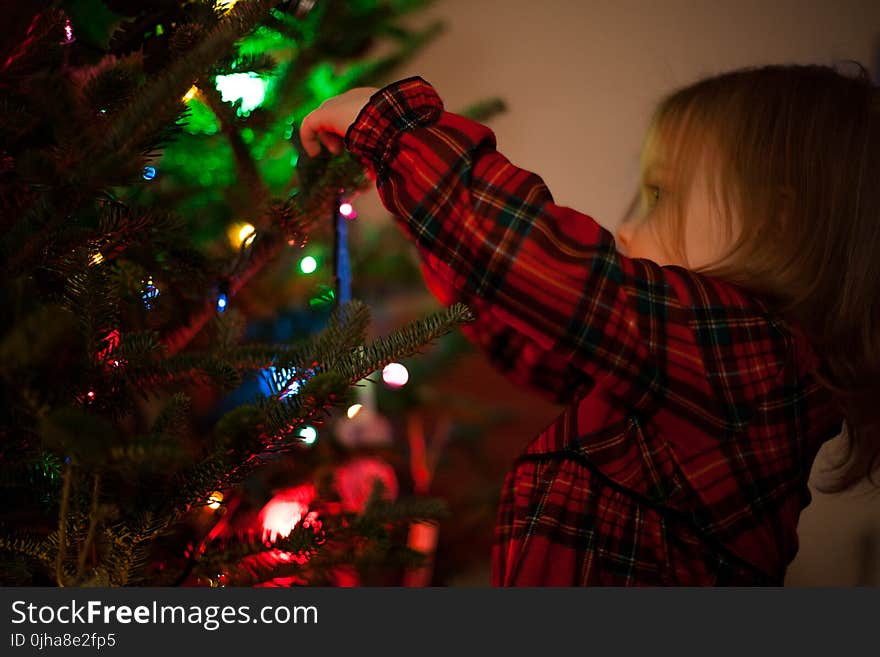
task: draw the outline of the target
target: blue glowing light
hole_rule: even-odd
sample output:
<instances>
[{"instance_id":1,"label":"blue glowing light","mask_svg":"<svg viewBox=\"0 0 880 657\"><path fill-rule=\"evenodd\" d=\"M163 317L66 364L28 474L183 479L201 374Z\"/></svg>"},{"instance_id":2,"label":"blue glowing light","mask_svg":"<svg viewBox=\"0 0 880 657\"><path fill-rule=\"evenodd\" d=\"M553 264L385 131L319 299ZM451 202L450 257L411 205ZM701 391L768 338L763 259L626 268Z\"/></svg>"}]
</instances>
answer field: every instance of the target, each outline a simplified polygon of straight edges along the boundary
<instances>
[{"instance_id":1,"label":"blue glowing light","mask_svg":"<svg viewBox=\"0 0 880 657\"><path fill-rule=\"evenodd\" d=\"M271 366L262 371L262 378L261 391L267 395L277 394L279 399L283 399L297 395L304 384L318 372L313 368L298 370L294 368L287 368ZM282 390L281 385L285 386Z\"/></svg>"},{"instance_id":2,"label":"blue glowing light","mask_svg":"<svg viewBox=\"0 0 880 657\"><path fill-rule=\"evenodd\" d=\"M225 312L228 302L227 296L224 292L218 295L217 302L217 309L220 313Z\"/></svg>"},{"instance_id":3,"label":"blue glowing light","mask_svg":"<svg viewBox=\"0 0 880 657\"><path fill-rule=\"evenodd\" d=\"M142 297L145 307L150 311L154 306L154 300L160 295L159 289L154 284L152 278L149 278L145 283L144 289L142 293Z\"/></svg>"},{"instance_id":4,"label":"blue glowing light","mask_svg":"<svg viewBox=\"0 0 880 657\"><path fill-rule=\"evenodd\" d=\"M155 178L157 172L155 168L151 166L146 166L143 170L143 178L148 181Z\"/></svg>"}]
</instances>

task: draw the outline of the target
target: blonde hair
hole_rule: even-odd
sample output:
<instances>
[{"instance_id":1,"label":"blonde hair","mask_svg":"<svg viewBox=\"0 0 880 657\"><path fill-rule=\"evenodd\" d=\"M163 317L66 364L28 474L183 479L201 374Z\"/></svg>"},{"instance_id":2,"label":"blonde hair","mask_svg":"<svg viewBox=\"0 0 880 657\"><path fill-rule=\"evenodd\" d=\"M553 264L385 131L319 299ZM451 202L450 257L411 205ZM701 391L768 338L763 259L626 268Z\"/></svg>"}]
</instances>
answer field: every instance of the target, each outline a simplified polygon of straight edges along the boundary
<instances>
[{"instance_id":1,"label":"blonde hair","mask_svg":"<svg viewBox=\"0 0 880 657\"><path fill-rule=\"evenodd\" d=\"M687 263L684 247L685 200L698 163L705 162L711 199L722 216L731 247L722 258L696 271L730 281L761 295L774 316L797 327L809 339L821 361L816 380L830 389L844 417L845 452L832 469L833 478L818 487L832 493L852 486L877 471L880 448L880 157L880 93L860 63L858 76L845 75L830 67L811 65L770 66L737 70L701 80L664 98L655 110L643 151L643 177L660 157L672 174L669 210L650 218L663 226L656 232L663 246Z\"/></svg>"}]
</instances>

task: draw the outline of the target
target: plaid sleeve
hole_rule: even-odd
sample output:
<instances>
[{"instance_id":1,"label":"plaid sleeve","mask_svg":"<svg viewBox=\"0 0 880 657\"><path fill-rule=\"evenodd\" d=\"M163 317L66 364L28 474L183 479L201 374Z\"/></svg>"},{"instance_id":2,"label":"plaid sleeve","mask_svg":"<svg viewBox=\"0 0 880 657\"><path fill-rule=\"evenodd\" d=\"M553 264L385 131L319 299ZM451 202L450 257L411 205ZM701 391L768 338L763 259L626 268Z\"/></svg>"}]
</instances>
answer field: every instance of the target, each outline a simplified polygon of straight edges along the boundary
<instances>
[{"instance_id":1,"label":"plaid sleeve","mask_svg":"<svg viewBox=\"0 0 880 657\"><path fill-rule=\"evenodd\" d=\"M612 234L588 215L556 204L540 176L515 166L496 149L495 135L488 127L445 110L432 86L418 76L391 84L375 93L345 134L346 147L375 171L379 193L387 209L399 218L401 226L418 247L426 266L455 298L474 305L484 328L484 346L500 338L522 347L511 359L526 354L531 374L518 365L518 375L533 382L549 378L602 384L611 399L634 411L671 397L691 414L738 426L747 421L745 407L771 383L785 356L775 348L781 341L755 320L755 305L739 287L674 266L660 266L646 259L624 257L617 251Z\"/></svg>"}]
</instances>

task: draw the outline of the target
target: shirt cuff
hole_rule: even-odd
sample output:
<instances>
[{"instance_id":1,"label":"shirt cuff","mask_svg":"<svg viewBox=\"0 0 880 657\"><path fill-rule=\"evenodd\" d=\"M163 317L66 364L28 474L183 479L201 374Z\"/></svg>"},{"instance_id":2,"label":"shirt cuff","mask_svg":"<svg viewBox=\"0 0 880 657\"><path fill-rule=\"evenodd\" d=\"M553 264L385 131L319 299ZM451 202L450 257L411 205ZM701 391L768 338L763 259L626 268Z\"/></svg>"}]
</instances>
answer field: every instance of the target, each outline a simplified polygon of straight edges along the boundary
<instances>
[{"instance_id":1,"label":"shirt cuff","mask_svg":"<svg viewBox=\"0 0 880 657\"><path fill-rule=\"evenodd\" d=\"M381 176L391 156L399 135L404 131L437 122L443 113L443 103L433 87L421 77L415 76L392 83L373 94L346 132L345 145L350 152L361 159L365 165L372 165L375 169L377 176Z\"/></svg>"}]
</instances>

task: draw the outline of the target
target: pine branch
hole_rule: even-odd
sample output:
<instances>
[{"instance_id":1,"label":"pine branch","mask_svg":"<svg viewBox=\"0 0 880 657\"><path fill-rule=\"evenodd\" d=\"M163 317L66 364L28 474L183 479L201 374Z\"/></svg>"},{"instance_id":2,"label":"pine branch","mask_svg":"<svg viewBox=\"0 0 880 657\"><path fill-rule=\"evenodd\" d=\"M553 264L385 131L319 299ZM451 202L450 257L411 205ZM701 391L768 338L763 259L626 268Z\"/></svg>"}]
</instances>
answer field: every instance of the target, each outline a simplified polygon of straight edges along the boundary
<instances>
[{"instance_id":1,"label":"pine branch","mask_svg":"<svg viewBox=\"0 0 880 657\"><path fill-rule=\"evenodd\" d=\"M20 535L12 537L0 534L0 550L6 550L40 562L47 566L54 566L55 562L55 554L46 549L44 540L24 535Z\"/></svg>"},{"instance_id":2,"label":"pine branch","mask_svg":"<svg viewBox=\"0 0 880 657\"><path fill-rule=\"evenodd\" d=\"M425 346L453 330L458 325L473 321L473 313L463 304L457 303L428 317L417 320L387 336L381 337L368 346L360 353L353 353L333 363L332 369L353 383L362 379L373 372L381 369L390 363L417 353Z\"/></svg>"},{"instance_id":3,"label":"pine branch","mask_svg":"<svg viewBox=\"0 0 880 657\"><path fill-rule=\"evenodd\" d=\"M89 524L85 540L80 548L79 553L75 581L81 581L89 551L91 548L94 538L98 520L98 506L100 490L100 475L96 473L93 477L92 500L89 516Z\"/></svg>"},{"instance_id":4,"label":"pine branch","mask_svg":"<svg viewBox=\"0 0 880 657\"><path fill-rule=\"evenodd\" d=\"M256 275L281 252L285 244L281 236L277 234L259 233L251 245L252 253L247 268L241 272L230 282L228 295L229 299L244 286L252 277ZM212 297L205 300L200 308L192 314L186 323L167 334L162 340L167 353L171 355L176 354L186 347L189 343L217 313L216 298Z\"/></svg>"},{"instance_id":5,"label":"pine branch","mask_svg":"<svg viewBox=\"0 0 880 657\"><path fill-rule=\"evenodd\" d=\"M264 208L270 197L269 191L263 182L249 148L242 138L237 126L236 117L231 105L222 101L220 94L213 85L207 84L200 88L201 96L220 121L221 130L226 137L232 149L235 164L241 188L248 190L248 198L241 203L250 212L262 217ZM266 229L267 225L258 225L257 230Z\"/></svg>"},{"instance_id":6,"label":"pine branch","mask_svg":"<svg viewBox=\"0 0 880 657\"><path fill-rule=\"evenodd\" d=\"M311 166L305 190L284 202L272 204L267 211L273 220L260 223L279 227L281 231L271 229L259 231L248 249L249 256L243 269L234 273L229 282L228 291L229 299L233 296L280 254L288 243L301 242L316 223L330 216L337 200L337 190L341 188L352 190L363 187L367 180L362 164L349 156L340 158L332 164L328 160L318 161ZM189 343L216 314L216 298L212 297L205 300L200 309L191 315L188 321L165 336L163 340L167 353L173 355L185 348Z\"/></svg>"},{"instance_id":7,"label":"pine branch","mask_svg":"<svg viewBox=\"0 0 880 657\"><path fill-rule=\"evenodd\" d=\"M153 425L152 430L154 434L159 435L167 434L178 436L182 434L180 427L184 424L191 409L191 400L185 393L176 393L171 398L156 418Z\"/></svg>"},{"instance_id":8,"label":"pine branch","mask_svg":"<svg viewBox=\"0 0 880 657\"><path fill-rule=\"evenodd\" d=\"M267 546L261 542L229 541L225 542L215 541L204 544L204 552L196 557L193 572L198 573L214 573L225 568L233 567L250 558L267 554ZM324 532L297 524L287 537L280 538L273 543L269 553L306 554L317 550L324 541ZM271 561L263 565L260 559L253 559L254 571L262 571L268 575L272 569ZM255 583L269 578L257 578Z\"/></svg>"},{"instance_id":9,"label":"pine branch","mask_svg":"<svg viewBox=\"0 0 880 657\"><path fill-rule=\"evenodd\" d=\"M199 78L232 47L235 42L250 31L269 14L270 9L280 0L252 0L239 3L219 21L215 28L207 34L201 42L175 61L161 74L141 88L135 98L111 122L97 153L88 149L88 155L98 161L102 160L104 155L132 151L134 145L141 144L161 127L173 121L182 109L182 97L195 80Z\"/></svg>"},{"instance_id":10,"label":"pine branch","mask_svg":"<svg viewBox=\"0 0 880 657\"><path fill-rule=\"evenodd\" d=\"M72 477L70 465L66 465L62 472L62 494L59 513L58 538L58 548L55 560L55 573L56 581L59 587L65 587L67 582L64 570L67 545L67 529L70 492Z\"/></svg>"},{"instance_id":11,"label":"pine branch","mask_svg":"<svg viewBox=\"0 0 880 657\"><path fill-rule=\"evenodd\" d=\"M320 418L327 410L345 400L350 386L391 362L412 355L431 342L472 318L470 311L461 303L423 319L418 320L388 336L376 341L362 350L353 348L357 340L350 340L352 333L336 327L327 333L335 336L336 344L328 337L323 342L328 351L343 344L348 353L325 354L314 368L319 373L307 381L296 395L283 399L275 396L248 410L243 423L234 432L240 442L231 446L227 456L212 455L178 475L173 497L163 509L156 513L160 517L176 518L187 512L197 500L207 500L211 492L237 483L274 454L290 449L297 441L293 433L308 422L320 423ZM362 324L365 312L356 303L352 309L342 311L339 322L347 320L357 326ZM310 368L314 359L293 367L299 372ZM315 344L322 345L322 339L318 338ZM241 415L243 408L234 413Z\"/></svg>"}]
</instances>

